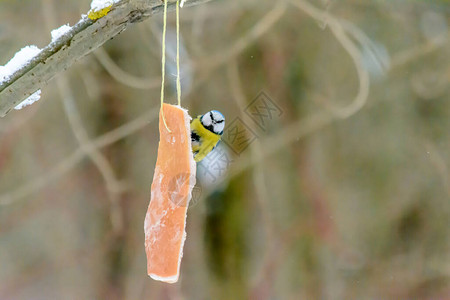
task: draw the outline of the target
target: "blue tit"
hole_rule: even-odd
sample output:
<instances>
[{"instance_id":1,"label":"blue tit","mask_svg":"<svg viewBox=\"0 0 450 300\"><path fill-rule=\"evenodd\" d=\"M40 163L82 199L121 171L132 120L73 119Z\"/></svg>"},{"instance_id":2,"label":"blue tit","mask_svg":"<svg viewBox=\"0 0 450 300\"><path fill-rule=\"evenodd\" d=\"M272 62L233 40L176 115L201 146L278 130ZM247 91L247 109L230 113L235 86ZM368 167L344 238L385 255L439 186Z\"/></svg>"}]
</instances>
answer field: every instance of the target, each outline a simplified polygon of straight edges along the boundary
<instances>
[{"instance_id":1,"label":"blue tit","mask_svg":"<svg viewBox=\"0 0 450 300\"><path fill-rule=\"evenodd\" d=\"M191 133L192 148L194 156L195 161L199 162L206 157L206 155L214 149L220 140L223 133L224 128L225 124L225 118L219 111L213 110L208 112L193 119L190 125Z\"/></svg>"}]
</instances>

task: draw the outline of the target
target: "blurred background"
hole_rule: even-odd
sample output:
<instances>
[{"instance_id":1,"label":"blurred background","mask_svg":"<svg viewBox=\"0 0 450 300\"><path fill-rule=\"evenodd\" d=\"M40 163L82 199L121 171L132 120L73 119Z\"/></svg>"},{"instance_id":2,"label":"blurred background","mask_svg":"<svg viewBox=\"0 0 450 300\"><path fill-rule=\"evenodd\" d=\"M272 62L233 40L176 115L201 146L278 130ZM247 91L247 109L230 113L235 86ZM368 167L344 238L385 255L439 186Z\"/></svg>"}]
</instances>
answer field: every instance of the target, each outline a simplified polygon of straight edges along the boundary
<instances>
[{"instance_id":1,"label":"blurred background","mask_svg":"<svg viewBox=\"0 0 450 300\"><path fill-rule=\"evenodd\" d=\"M162 16L158 15L132 27L80 61L43 88L40 102L0 119L0 299L450 299L450 84L450 3L445 0L418 1L410 0L324 0L320 1L218 0L181 10L183 105L195 116L215 108L226 116L227 124L221 145L198 166L198 181L188 213L186 241L179 282L170 286L147 277L143 224L149 201L159 136L156 120L159 108ZM0 66L6 63L20 48L32 44L42 48L51 41L50 30L68 23L73 26L90 7L90 0L0 0ZM166 102L175 103L175 26L173 13L169 14Z\"/></svg>"}]
</instances>

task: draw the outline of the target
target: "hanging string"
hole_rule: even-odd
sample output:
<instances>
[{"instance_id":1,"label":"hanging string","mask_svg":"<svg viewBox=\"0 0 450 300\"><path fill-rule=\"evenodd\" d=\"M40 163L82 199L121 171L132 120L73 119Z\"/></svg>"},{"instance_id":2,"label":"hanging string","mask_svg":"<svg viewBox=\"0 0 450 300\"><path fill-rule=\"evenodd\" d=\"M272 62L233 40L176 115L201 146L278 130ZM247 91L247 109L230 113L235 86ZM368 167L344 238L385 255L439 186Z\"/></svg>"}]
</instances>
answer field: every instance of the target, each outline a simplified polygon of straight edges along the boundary
<instances>
[{"instance_id":1,"label":"hanging string","mask_svg":"<svg viewBox=\"0 0 450 300\"><path fill-rule=\"evenodd\" d=\"M165 75L166 53L166 42L167 20L167 12L168 0L164 1L163 25L162 48L162 58L161 62L162 68L161 98L161 111L163 122L167 130L171 132L167 125L164 114L163 106L164 102L164 95ZM181 85L180 62L180 0L177 0L176 5L176 34L177 42L176 51L176 55L177 75L176 82L177 98L178 106L181 106Z\"/></svg>"},{"instance_id":2,"label":"hanging string","mask_svg":"<svg viewBox=\"0 0 450 300\"><path fill-rule=\"evenodd\" d=\"M167 10L168 0L165 0L164 3L163 24L162 48L162 57L161 61L162 69L162 73L161 94L161 113L164 125L169 132L171 132L166 123L164 113L163 107L164 99L164 95L165 75L166 53L166 40L167 18Z\"/></svg>"},{"instance_id":3,"label":"hanging string","mask_svg":"<svg viewBox=\"0 0 450 300\"><path fill-rule=\"evenodd\" d=\"M176 7L176 27L177 47L176 61L177 67L177 77L176 81L177 93L178 106L181 106L181 88L180 67L180 15L179 11L180 9L180 0L177 0Z\"/></svg>"}]
</instances>

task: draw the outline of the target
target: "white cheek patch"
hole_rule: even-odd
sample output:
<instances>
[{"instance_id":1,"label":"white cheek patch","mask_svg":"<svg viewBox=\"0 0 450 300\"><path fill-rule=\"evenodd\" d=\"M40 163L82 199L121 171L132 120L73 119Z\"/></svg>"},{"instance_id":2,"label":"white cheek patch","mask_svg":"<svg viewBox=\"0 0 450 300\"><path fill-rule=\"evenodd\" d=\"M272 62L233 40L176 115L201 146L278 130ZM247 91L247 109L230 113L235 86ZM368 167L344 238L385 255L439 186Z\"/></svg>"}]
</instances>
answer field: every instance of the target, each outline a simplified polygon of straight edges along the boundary
<instances>
[{"instance_id":1,"label":"white cheek patch","mask_svg":"<svg viewBox=\"0 0 450 300\"><path fill-rule=\"evenodd\" d=\"M206 114L202 117L201 122L203 125L208 126L212 125L212 121L210 116L208 112L207 114Z\"/></svg>"},{"instance_id":2,"label":"white cheek patch","mask_svg":"<svg viewBox=\"0 0 450 300\"><path fill-rule=\"evenodd\" d=\"M217 133L223 132L224 128L224 122L216 124L214 126L214 131Z\"/></svg>"}]
</instances>

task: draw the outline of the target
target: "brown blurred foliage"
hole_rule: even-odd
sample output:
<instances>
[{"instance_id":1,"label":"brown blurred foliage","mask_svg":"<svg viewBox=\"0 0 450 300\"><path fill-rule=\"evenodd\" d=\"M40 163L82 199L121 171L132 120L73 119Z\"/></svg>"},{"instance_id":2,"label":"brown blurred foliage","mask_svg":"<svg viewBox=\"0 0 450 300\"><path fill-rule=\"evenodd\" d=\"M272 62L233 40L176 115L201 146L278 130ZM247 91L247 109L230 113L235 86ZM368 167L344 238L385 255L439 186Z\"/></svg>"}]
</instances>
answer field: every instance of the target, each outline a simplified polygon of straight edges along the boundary
<instances>
[{"instance_id":1,"label":"brown blurred foliage","mask_svg":"<svg viewBox=\"0 0 450 300\"><path fill-rule=\"evenodd\" d=\"M218 161L213 159L199 166L199 186L195 202L188 211L187 236L179 283L172 285L155 282L146 275L143 224L148 204L158 142L157 116L159 105L161 15L127 30L43 88L41 101L20 111L12 112L0 121L0 299L450 299L450 249L450 95L449 90L450 68L450 5L448 1L364 1L358 0L218 1L182 10L182 32L183 104L194 116L215 108L226 116L229 135L220 149L228 160L226 172L212 172ZM68 22L72 26L89 8L89 0L0 1L0 65L5 63L23 46L33 44L43 48L50 40L50 30ZM275 113L258 117L253 109L259 95L266 95ZM167 103L175 103L173 57L168 55ZM230 134L237 124L247 133L237 150ZM167 52L174 51L174 18L171 13Z\"/></svg>"}]
</instances>

